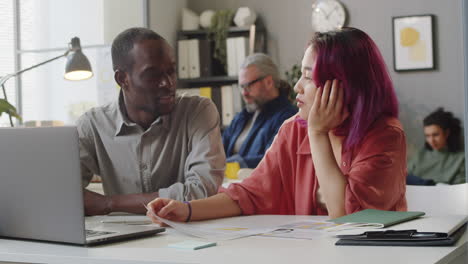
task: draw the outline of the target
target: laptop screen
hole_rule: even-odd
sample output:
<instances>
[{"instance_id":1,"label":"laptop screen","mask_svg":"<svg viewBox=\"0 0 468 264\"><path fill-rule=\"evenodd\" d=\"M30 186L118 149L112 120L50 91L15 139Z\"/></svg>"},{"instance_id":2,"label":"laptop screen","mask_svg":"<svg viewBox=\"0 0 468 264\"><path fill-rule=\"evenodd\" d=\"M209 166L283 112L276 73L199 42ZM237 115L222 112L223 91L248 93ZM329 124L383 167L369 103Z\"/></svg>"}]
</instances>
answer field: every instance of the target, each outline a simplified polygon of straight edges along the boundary
<instances>
[{"instance_id":1,"label":"laptop screen","mask_svg":"<svg viewBox=\"0 0 468 264\"><path fill-rule=\"evenodd\" d=\"M0 128L0 164L2 179L0 186L0 236L53 241L80 244L85 244L84 216L82 186L80 171L78 136L76 127L41 127L37 128Z\"/></svg>"}]
</instances>

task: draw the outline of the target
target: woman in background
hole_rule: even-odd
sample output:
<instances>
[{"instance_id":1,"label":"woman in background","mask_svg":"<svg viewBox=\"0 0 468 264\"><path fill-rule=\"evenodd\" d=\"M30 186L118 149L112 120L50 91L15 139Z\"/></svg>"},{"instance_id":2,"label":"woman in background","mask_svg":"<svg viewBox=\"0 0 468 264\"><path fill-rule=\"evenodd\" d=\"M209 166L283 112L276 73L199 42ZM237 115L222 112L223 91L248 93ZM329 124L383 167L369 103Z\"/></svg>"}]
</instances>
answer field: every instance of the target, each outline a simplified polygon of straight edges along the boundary
<instances>
[{"instance_id":1,"label":"woman in background","mask_svg":"<svg viewBox=\"0 0 468 264\"><path fill-rule=\"evenodd\" d=\"M406 210L405 188L406 168L406 149L405 136L397 116L398 104L393 86L382 57L376 45L366 33L356 28L343 28L336 31L315 34L303 57L302 64L302 76L296 85L298 114L284 122L271 146L258 166L249 178L244 179L241 183L231 184L227 189L221 188L218 194L208 198L186 202L158 198L149 203L148 215L155 222L159 222L153 214L174 221L187 221L256 214L325 215L335 218L368 208L387 210Z\"/></svg>"},{"instance_id":2,"label":"woman in background","mask_svg":"<svg viewBox=\"0 0 468 264\"><path fill-rule=\"evenodd\" d=\"M438 183L449 184L465 183L465 158L464 149L462 141L460 120L454 116L451 112L446 111L442 108L440 108L430 114L423 120L425 139L425 146L414 155L410 160L408 166L408 171L407 184L412 185L433 185Z\"/></svg>"}]
</instances>

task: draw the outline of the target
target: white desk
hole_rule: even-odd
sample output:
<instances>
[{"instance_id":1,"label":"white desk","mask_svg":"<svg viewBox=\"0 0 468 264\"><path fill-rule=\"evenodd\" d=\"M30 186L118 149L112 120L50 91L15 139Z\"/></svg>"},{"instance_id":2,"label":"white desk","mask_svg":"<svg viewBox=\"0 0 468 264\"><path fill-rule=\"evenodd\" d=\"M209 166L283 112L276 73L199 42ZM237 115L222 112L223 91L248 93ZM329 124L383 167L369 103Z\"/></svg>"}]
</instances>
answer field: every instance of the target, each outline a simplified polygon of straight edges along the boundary
<instances>
[{"instance_id":1,"label":"white desk","mask_svg":"<svg viewBox=\"0 0 468 264\"><path fill-rule=\"evenodd\" d=\"M168 244L182 241L190 238L168 227L166 232L152 237L139 239L87 248L78 246L4 239L0 239L0 263L68 263L72 264L93 263L99 264L116 263L217 263L234 263L238 264L253 263L341 263L383 264L390 263L410 263L414 264L443 263L467 263L467 252L468 246L466 232L454 247L376 247L354 246L333 246L337 239L330 237L311 240L305 240L263 237L256 236L227 241L219 242L217 246L193 251L168 248ZM273 224L280 224L289 221L309 219L322 220L326 218L319 216L276 216L267 220Z\"/></svg>"}]
</instances>

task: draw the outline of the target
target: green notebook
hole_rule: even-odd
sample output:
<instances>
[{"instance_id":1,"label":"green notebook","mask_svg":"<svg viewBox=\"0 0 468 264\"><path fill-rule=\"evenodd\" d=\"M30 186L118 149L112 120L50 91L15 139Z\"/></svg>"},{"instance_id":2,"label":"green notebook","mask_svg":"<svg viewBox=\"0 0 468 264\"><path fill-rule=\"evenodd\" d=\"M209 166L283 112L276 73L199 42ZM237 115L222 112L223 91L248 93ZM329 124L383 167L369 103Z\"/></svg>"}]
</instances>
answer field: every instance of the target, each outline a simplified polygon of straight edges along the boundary
<instances>
[{"instance_id":1,"label":"green notebook","mask_svg":"<svg viewBox=\"0 0 468 264\"><path fill-rule=\"evenodd\" d=\"M341 217L329 220L329 221L334 222L340 224L348 224L357 226L361 226L381 228L408 221L419 217L425 215L425 212L395 211L388 211L372 209L366 209L361 211Z\"/></svg>"}]
</instances>

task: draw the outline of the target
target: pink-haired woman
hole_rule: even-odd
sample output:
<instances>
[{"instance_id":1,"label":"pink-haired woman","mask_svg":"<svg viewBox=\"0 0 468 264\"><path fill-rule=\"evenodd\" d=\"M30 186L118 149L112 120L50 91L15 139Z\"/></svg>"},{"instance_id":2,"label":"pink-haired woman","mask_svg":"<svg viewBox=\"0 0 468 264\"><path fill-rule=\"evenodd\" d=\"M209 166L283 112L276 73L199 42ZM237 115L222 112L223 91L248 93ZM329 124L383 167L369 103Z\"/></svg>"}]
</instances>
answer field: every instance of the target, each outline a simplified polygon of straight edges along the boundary
<instances>
[{"instance_id":1,"label":"pink-haired woman","mask_svg":"<svg viewBox=\"0 0 468 264\"><path fill-rule=\"evenodd\" d=\"M284 123L267 153L250 177L241 182L220 189L218 194L205 199L184 202L159 198L149 203L148 215L154 222L158 222L153 213L173 221L190 221L253 214L328 215L334 218L369 208L385 210L406 210L405 188L406 168L406 149L405 136L398 118L398 104L394 89L383 59L376 45L367 34L357 28L344 28L339 30L323 33L316 33L305 52L302 62L302 76L296 85L298 114Z\"/></svg>"}]
</instances>

